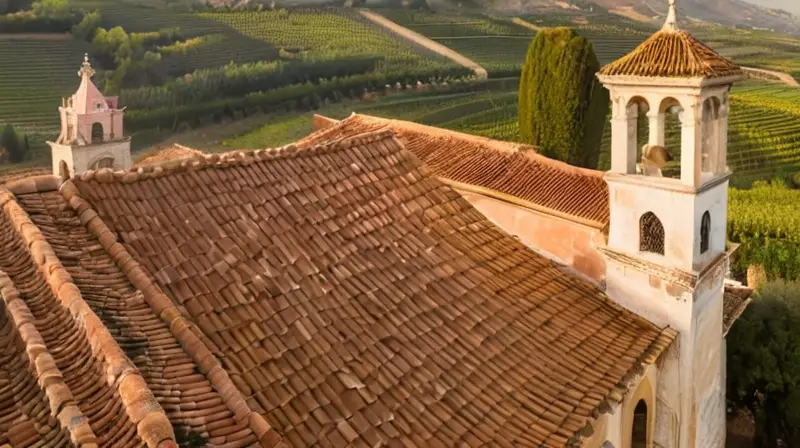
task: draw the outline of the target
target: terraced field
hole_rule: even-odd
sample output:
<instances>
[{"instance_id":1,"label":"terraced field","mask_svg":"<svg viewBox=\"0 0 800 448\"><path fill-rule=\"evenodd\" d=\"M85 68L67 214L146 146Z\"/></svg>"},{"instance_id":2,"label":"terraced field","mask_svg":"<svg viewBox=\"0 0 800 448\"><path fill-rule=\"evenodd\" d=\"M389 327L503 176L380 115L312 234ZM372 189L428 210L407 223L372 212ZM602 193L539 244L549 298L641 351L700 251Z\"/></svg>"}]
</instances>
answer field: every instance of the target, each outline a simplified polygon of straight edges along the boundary
<instances>
[{"instance_id":1,"label":"terraced field","mask_svg":"<svg viewBox=\"0 0 800 448\"><path fill-rule=\"evenodd\" d=\"M38 133L42 132L57 133L59 122L58 108L61 104L61 98L74 92L79 82L77 71L89 46L73 40L35 39L0 39L0 85L2 89L0 96L0 123L11 123L24 132Z\"/></svg>"},{"instance_id":2,"label":"terraced field","mask_svg":"<svg viewBox=\"0 0 800 448\"><path fill-rule=\"evenodd\" d=\"M76 0L77 6L90 10L99 10L102 18L101 25L107 29L120 25L128 32L149 32L177 28L186 39L199 38L204 41L192 47L184 53L166 54L163 59L168 75L179 76L201 68L216 67L232 62L239 63L267 60L274 60L278 58L278 49L239 32L223 23L196 14L185 12L176 12L168 9L148 7L124 1L96 0Z\"/></svg>"},{"instance_id":3,"label":"terraced field","mask_svg":"<svg viewBox=\"0 0 800 448\"><path fill-rule=\"evenodd\" d=\"M517 76L524 62L528 47L535 33L532 29L513 23L509 20L480 16L457 16L401 11L381 10L381 14L403 26L426 36L454 50L475 61L485 68L491 77ZM593 42L600 63L605 64L617 59L631 51L648 36L643 31L610 26L577 25L573 23L581 34Z\"/></svg>"},{"instance_id":4,"label":"terraced field","mask_svg":"<svg viewBox=\"0 0 800 448\"><path fill-rule=\"evenodd\" d=\"M256 12L224 12L204 13L199 16L231 27L244 35L264 42L273 47L304 52L306 58L314 60L331 60L347 56L384 56L387 70L417 67L435 68L453 66L451 62L439 58L415 48L379 29L352 11L298 10L293 9Z\"/></svg>"}]
</instances>

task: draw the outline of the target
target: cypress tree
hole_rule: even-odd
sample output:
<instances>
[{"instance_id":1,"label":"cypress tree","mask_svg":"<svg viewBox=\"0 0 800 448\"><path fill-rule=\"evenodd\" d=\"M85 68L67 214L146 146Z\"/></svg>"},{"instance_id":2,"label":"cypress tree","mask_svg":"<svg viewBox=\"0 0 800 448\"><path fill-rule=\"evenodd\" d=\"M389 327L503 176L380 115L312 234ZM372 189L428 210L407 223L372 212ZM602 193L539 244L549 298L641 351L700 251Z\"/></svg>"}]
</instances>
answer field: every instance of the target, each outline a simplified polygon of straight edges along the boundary
<instances>
[{"instance_id":1,"label":"cypress tree","mask_svg":"<svg viewBox=\"0 0 800 448\"><path fill-rule=\"evenodd\" d=\"M6 149L8 155L11 163L18 163L23 161L25 156L25 148L21 143L18 135L11 124L9 124L4 127L2 134L0 134L0 146Z\"/></svg>"},{"instance_id":2,"label":"cypress tree","mask_svg":"<svg viewBox=\"0 0 800 448\"><path fill-rule=\"evenodd\" d=\"M529 47L520 80L518 114L521 140L539 148L540 152L546 156L578 166L596 168L598 161L603 131L609 106L609 96L595 76L600 67L592 43L569 28L561 27L540 30Z\"/></svg>"}]
</instances>

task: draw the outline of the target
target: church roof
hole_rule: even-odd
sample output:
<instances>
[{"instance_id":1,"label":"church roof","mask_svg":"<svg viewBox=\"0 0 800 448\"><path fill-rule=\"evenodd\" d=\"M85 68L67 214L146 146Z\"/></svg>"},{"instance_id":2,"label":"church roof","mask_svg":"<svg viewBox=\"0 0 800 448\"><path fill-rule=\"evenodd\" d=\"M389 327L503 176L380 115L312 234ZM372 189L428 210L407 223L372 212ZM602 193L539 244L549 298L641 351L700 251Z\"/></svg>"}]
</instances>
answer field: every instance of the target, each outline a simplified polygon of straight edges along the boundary
<instances>
[{"instance_id":1,"label":"church roof","mask_svg":"<svg viewBox=\"0 0 800 448\"><path fill-rule=\"evenodd\" d=\"M170 445L171 432L188 430L205 436L208 444L301 446L401 442L425 446L437 443L474 445L561 446L585 436L593 419L622 399L631 381L676 338L674 330L658 328L610 301L600 289L562 270L492 224L455 191L437 179L390 132L376 132L315 146L202 156L124 171L88 171L62 183L51 175L15 182L3 194L0 222L0 282L6 303L0 337L9 342L5 353L16 365L0 364L8 383L0 383L0 423L0 441L63 440L66 436ZM17 390L45 410L35 413L19 410ZM44 426L45 414L60 410L65 418Z\"/></svg>"},{"instance_id":2,"label":"church roof","mask_svg":"<svg viewBox=\"0 0 800 448\"><path fill-rule=\"evenodd\" d=\"M674 0L671 0L669 17L664 27L624 57L605 66L600 71L600 75L613 76L659 77L675 78L716 78L741 75L742 69L693 37L689 32L677 28L675 17Z\"/></svg>"},{"instance_id":3,"label":"church roof","mask_svg":"<svg viewBox=\"0 0 800 448\"><path fill-rule=\"evenodd\" d=\"M518 198L537 208L553 213L579 219L600 227L607 225L609 218L609 206L608 191L602 172L579 168L542 156L529 146L485 138L401 120L387 119L357 114L353 114L342 121L319 130L298 142L300 146L356 135L363 132L386 129L394 131L406 148L416 155L431 172L441 178Z\"/></svg>"}]
</instances>

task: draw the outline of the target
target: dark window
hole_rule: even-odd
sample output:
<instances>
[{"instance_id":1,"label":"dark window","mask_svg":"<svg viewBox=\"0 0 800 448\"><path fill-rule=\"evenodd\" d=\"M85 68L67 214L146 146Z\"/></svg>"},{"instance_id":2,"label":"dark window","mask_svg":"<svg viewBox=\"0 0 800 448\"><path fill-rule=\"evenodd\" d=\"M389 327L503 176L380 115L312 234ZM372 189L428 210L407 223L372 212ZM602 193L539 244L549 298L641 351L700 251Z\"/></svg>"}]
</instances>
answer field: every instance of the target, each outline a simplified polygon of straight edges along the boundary
<instances>
[{"instance_id":1,"label":"dark window","mask_svg":"<svg viewBox=\"0 0 800 448\"><path fill-rule=\"evenodd\" d=\"M663 225L653 212L647 212L640 218L640 251L656 253L663 255L665 250L665 235Z\"/></svg>"},{"instance_id":2,"label":"dark window","mask_svg":"<svg viewBox=\"0 0 800 448\"><path fill-rule=\"evenodd\" d=\"M709 249L710 225L710 215L707 210L702 216L701 225L700 235L701 239L700 244L701 245L700 250L701 254L707 252Z\"/></svg>"},{"instance_id":3,"label":"dark window","mask_svg":"<svg viewBox=\"0 0 800 448\"><path fill-rule=\"evenodd\" d=\"M91 135L91 139L92 143L103 142L104 132L102 124L98 123L94 123L92 126Z\"/></svg>"},{"instance_id":4,"label":"dark window","mask_svg":"<svg viewBox=\"0 0 800 448\"><path fill-rule=\"evenodd\" d=\"M646 448L647 444L647 406L644 400L640 400L637 404L634 410L632 431L631 448Z\"/></svg>"}]
</instances>

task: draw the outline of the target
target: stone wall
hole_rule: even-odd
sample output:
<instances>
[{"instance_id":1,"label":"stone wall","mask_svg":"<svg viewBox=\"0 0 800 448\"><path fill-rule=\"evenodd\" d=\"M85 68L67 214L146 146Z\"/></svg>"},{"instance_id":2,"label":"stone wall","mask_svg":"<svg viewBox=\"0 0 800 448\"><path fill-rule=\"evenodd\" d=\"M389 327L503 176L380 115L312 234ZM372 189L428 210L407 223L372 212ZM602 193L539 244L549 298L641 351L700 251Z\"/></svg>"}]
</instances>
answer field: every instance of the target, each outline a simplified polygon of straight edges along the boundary
<instances>
[{"instance_id":1,"label":"stone wall","mask_svg":"<svg viewBox=\"0 0 800 448\"><path fill-rule=\"evenodd\" d=\"M535 210L476 193L459 190L462 195L477 209L505 231L520 238L525 244L536 249L555 260L572 267L593 280L602 280L605 276L605 264L603 256L594 247L605 244L605 236L600 229L581 224Z\"/></svg>"}]
</instances>

